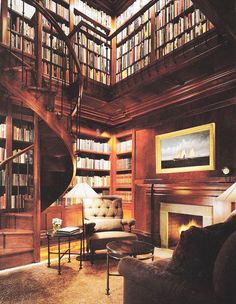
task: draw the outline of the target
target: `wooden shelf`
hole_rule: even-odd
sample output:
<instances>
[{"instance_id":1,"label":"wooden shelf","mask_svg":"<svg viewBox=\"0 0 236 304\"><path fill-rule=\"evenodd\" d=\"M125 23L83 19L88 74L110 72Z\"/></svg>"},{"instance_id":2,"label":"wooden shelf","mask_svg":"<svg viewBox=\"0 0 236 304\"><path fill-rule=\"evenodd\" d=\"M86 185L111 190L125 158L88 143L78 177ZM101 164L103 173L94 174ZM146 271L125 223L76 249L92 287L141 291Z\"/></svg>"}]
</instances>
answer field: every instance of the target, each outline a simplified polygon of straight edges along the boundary
<instances>
[{"instance_id":1,"label":"wooden shelf","mask_svg":"<svg viewBox=\"0 0 236 304\"><path fill-rule=\"evenodd\" d=\"M77 168L77 171L81 171L79 170L83 171L87 171L90 172L88 171L95 172L108 172L111 170L109 169L98 169L84 168Z\"/></svg>"}]
</instances>

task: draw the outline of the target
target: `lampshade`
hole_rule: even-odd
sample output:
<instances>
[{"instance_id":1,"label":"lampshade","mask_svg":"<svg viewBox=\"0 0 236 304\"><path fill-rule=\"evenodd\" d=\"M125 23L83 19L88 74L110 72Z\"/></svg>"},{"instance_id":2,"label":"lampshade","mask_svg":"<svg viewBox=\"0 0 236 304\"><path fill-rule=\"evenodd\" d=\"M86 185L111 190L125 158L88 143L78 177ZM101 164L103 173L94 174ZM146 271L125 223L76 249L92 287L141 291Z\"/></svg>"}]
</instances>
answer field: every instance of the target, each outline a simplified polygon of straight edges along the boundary
<instances>
[{"instance_id":1,"label":"lampshade","mask_svg":"<svg viewBox=\"0 0 236 304\"><path fill-rule=\"evenodd\" d=\"M218 196L217 200L221 201L230 202L236 202L236 183L235 183L228 188L228 189Z\"/></svg>"},{"instance_id":2,"label":"lampshade","mask_svg":"<svg viewBox=\"0 0 236 304\"><path fill-rule=\"evenodd\" d=\"M79 199L88 198L95 198L100 196L86 183L78 183L63 197L68 198L81 198Z\"/></svg>"}]
</instances>

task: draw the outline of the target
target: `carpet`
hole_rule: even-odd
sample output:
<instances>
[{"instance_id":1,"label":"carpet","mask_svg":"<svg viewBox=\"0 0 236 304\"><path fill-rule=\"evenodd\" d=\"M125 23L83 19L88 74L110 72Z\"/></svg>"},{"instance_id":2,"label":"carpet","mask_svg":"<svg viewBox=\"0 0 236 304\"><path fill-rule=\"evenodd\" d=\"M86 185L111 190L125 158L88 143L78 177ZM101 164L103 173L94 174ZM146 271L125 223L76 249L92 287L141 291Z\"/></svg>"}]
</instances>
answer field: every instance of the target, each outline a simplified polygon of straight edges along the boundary
<instances>
[{"instance_id":1,"label":"carpet","mask_svg":"<svg viewBox=\"0 0 236 304\"><path fill-rule=\"evenodd\" d=\"M74 256L69 264L66 258L61 261L62 265L62 275L57 275L57 262L55 259L51 264L51 268L47 268L47 263L34 264L26 267L0 272L0 303L3 304L122 304L123 290L123 277L110 277L110 290L111 294L109 296L105 295L106 283L106 259L100 259L96 260L94 265L91 265L89 261L83 261L83 269L79 270L79 263ZM116 271L117 261L111 260L111 270Z\"/></svg>"}]
</instances>

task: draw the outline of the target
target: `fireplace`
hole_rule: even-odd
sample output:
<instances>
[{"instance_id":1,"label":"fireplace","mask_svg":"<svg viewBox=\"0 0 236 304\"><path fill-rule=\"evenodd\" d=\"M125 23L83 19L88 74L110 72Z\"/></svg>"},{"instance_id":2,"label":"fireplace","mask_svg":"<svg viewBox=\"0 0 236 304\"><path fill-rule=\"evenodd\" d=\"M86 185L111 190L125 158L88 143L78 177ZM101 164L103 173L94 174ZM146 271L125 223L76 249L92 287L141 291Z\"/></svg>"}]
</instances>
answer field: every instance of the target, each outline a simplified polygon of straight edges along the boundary
<instances>
[{"instance_id":1,"label":"fireplace","mask_svg":"<svg viewBox=\"0 0 236 304\"><path fill-rule=\"evenodd\" d=\"M160 228L161 246L167 248L172 247L176 245L178 241L180 233L179 229L180 225L186 225L185 230L190 226L193 225L193 220L195 226L203 227L212 224L213 220L213 210L212 206L208 206L192 205L184 204L166 203L162 202L164 203L160 203Z\"/></svg>"},{"instance_id":2,"label":"fireplace","mask_svg":"<svg viewBox=\"0 0 236 304\"><path fill-rule=\"evenodd\" d=\"M192 226L201 227L202 227L202 216L194 215L184 214L169 212L168 223L168 244L169 248L171 248L176 246L179 239L180 235L181 232L186 230Z\"/></svg>"}]
</instances>

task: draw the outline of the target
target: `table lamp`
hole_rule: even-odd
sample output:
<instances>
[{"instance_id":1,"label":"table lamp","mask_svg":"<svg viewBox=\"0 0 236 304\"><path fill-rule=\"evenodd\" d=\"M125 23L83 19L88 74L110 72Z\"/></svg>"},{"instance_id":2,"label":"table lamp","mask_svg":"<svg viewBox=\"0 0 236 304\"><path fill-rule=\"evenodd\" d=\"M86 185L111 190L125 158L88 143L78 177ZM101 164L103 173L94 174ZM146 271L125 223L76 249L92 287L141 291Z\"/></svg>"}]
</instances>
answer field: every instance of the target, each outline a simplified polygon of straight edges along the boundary
<instances>
[{"instance_id":1,"label":"table lamp","mask_svg":"<svg viewBox=\"0 0 236 304\"><path fill-rule=\"evenodd\" d=\"M64 197L67 198L74 198L80 200L80 202L82 205L82 223L83 231L85 230L84 221L84 214L83 199L88 198L98 198L99 196L99 194L94 191L87 183L78 183L67 193L66 193ZM83 237L83 256L84 254L84 235Z\"/></svg>"},{"instance_id":2,"label":"table lamp","mask_svg":"<svg viewBox=\"0 0 236 304\"><path fill-rule=\"evenodd\" d=\"M236 202L236 182L233 184L226 190L217 197L217 200L225 202L230 202L228 203L235 202Z\"/></svg>"}]
</instances>

